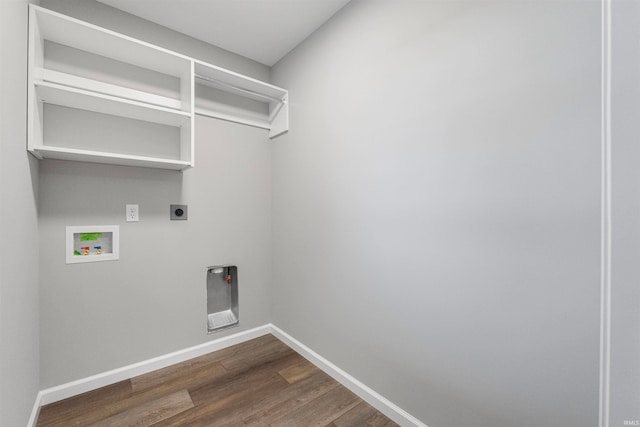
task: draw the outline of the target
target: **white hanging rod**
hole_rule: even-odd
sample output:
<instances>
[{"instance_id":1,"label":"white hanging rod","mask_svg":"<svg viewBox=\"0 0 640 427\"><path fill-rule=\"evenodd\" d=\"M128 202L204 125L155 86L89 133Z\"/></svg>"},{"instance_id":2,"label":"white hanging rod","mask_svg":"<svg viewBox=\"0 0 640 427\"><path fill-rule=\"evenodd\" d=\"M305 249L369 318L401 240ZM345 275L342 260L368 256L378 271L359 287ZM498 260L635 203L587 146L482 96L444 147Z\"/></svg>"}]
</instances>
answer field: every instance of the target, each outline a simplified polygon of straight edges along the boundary
<instances>
[{"instance_id":1,"label":"white hanging rod","mask_svg":"<svg viewBox=\"0 0 640 427\"><path fill-rule=\"evenodd\" d=\"M194 113L197 115L206 117L219 119L230 122L242 124L262 129L271 130L270 124L262 121L249 119L222 113L201 109L196 109Z\"/></svg>"},{"instance_id":2,"label":"white hanging rod","mask_svg":"<svg viewBox=\"0 0 640 427\"><path fill-rule=\"evenodd\" d=\"M205 81L214 85L226 88L253 96L268 100L269 101L274 101L283 104L284 100L280 98L270 96L259 93L246 89L241 88L215 79L210 78L206 76L195 74L195 78L199 80Z\"/></svg>"}]
</instances>

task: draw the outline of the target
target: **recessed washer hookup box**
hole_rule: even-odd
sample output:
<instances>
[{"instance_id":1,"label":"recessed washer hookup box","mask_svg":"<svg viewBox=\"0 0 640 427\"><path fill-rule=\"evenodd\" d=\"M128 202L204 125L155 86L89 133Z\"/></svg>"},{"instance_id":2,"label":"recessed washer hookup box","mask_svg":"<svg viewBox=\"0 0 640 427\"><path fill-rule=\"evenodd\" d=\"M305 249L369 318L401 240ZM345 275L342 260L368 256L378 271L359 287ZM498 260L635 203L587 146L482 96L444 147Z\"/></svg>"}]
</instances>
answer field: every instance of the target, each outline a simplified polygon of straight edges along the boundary
<instances>
[{"instance_id":1,"label":"recessed washer hookup box","mask_svg":"<svg viewBox=\"0 0 640 427\"><path fill-rule=\"evenodd\" d=\"M115 225L101 225L99 226L66 226L66 264L119 260L119 226Z\"/></svg>"},{"instance_id":2,"label":"recessed washer hookup box","mask_svg":"<svg viewBox=\"0 0 640 427\"><path fill-rule=\"evenodd\" d=\"M213 332L239 324L238 276L237 271L237 266L214 266L207 269L207 316L208 332Z\"/></svg>"}]
</instances>

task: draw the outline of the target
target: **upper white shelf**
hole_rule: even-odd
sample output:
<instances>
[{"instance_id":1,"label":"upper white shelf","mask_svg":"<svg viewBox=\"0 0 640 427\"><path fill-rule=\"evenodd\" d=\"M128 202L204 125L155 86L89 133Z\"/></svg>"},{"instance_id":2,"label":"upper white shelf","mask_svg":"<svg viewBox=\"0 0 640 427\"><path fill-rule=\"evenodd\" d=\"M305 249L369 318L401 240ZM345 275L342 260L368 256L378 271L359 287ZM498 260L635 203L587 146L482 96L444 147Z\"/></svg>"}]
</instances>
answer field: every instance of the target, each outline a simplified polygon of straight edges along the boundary
<instances>
[{"instance_id":1,"label":"upper white shelf","mask_svg":"<svg viewBox=\"0 0 640 427\"><path fill-rule=\"evenodd\" d=\"M37 6L31 6L34 12L39 34L39 38L82 50L144 68L155 70L170 75L181 77L189 74L189 64L190 58L168 50L71 17Z\"/></svg>"},{"instance_id":2,"label":"upper white shelf","mask_svg":"<svg viewBox=\"0 0 640 427\"><path fill-rule=\"evenodd\" d=\"M195 77L203 77L202 81L217 82L221 87L225 87L234 92L261 101L267 100L270 102L277 101L283 101L288 94L287 90L278 87L210 64L195 60Z\"/></svg>"},{"instance_id":3,"label":"upper white shelf","mask_svg":"<svg viewBox=\"0 0 640 427\"><path fill-rule=\"evenodd\" d=\"M208 111L202 108L196 108L195 113L262 128L268 129L270 138L276 137L288 131L288 91L284 89L198 60L194 60L194 77L197 83L211 86L217 89L268 104L268 112L262 121L237 115L231 115L227 112L221 111ZM196 106L198 103L198 94L196 90Z\"/></svg>"}]
</instances>

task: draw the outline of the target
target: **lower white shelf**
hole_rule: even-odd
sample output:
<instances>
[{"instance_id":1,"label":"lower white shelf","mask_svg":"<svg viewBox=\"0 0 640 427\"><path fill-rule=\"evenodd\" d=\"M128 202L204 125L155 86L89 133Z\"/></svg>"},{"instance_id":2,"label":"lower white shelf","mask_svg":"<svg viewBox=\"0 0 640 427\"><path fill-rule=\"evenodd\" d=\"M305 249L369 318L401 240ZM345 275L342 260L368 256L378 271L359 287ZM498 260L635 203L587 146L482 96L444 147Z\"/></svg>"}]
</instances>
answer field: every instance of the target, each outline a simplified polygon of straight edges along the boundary
<instances>
[{"instance_id":1,"label":"lower white shelf","mask_svg":"<svg viewBox=\"0 0 640 427\"><path fill-rule=\"evenodd\" d=\"M191 162L187 161L131 155L76 149L56 147L52 146L40 145L33 148L32 153L39 158L80 161L105 164L115 164L119 165L158 168L173 170L182 170L192 166Z\"/></svg>"}]
</instances>

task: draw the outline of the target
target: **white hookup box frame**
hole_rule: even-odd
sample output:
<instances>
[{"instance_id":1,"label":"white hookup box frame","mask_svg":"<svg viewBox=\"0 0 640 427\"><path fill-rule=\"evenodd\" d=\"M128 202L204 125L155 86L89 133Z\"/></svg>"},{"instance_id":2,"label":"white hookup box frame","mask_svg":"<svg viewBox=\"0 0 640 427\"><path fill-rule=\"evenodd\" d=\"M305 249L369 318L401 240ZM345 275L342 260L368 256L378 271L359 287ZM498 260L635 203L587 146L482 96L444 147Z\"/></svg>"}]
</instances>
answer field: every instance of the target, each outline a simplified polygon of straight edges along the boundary
<instances>
[{"instance_id":1,"label":"white hookup box frame","mask_svg":"<svg viewBox=\"0 0 640 427\"><path fill-rule=\"evenodd\" d=\"M66 226L66 264L107 261L119 260L119 225L102 225L100 226Z\"/></svg>"}]
</instances>

